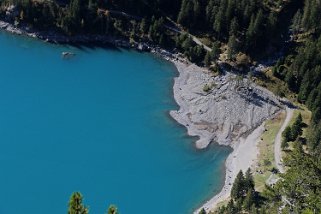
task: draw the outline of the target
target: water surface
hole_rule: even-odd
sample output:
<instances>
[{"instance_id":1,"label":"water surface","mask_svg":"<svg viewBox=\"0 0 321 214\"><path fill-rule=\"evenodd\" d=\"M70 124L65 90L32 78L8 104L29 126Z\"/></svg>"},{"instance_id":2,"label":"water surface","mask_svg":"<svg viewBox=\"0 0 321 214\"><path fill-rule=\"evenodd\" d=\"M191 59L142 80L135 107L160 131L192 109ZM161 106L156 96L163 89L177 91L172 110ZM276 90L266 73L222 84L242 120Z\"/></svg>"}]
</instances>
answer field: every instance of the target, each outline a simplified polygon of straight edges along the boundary
<instances>
[{"instance_id":1,"label":"water surface","mask_svg":"<svg viewBox=\"0 0 321 214\"><path fill-rule=\"evenodd\" d=\"M104 213L110 203L117 204L121 213L160 214L171 213L182 214L189 213L202 202L218 192L223 183L224 162L230 149L213 145L209 150L197 151L192 144L195 139L186 136L186 130L170 118L168 114L169 110L177 108L172 97L173 78L177 74L173 65L151 55L124 50L81 47L58 46L27 38L14 36L0 31L0 171L0 213L17 214L15 213L50 214L66 213L68 200L73 191L81 191L85 198L84 202L90 207L90 213ZM61 58L61 51L71 51L77 54L74 58L67 60Z\"/></svg>"}]
</instances>

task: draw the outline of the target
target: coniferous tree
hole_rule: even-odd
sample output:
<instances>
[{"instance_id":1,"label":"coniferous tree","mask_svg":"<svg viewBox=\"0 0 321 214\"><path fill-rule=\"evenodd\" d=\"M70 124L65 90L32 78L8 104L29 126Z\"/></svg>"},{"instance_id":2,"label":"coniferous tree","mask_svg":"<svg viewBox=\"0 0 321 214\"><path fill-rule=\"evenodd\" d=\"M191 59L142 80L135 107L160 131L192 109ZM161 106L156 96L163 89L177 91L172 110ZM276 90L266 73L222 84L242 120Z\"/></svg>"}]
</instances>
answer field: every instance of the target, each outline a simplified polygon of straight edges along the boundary
<instances>
[{"instance_id":1,"label":"coniferous tree","mask_svg":"<svg viewBox=\"0 0 321 214\"><path fill-rule=\"evenodd\" d=\"M294 34L300 33L299 32L301 27L302 19L302 14L301 10L298 10L294 17L293 16L291 28Z\"/></svg>"},{"instance_id":2,"label":"coniferous tree","mask_svg":"<svg viewBox=\"0 0 321 214\"><path fill-rule=\"evenodd\" d=\"M246 50L250 50L251 47L253 43L255 34L255 19L254 15L252 15L250 23L248 28L246 32L246 41L245 48Z\"/></svg>"},{"instance_id":3,"label":"coniferous tree","mask_svg":"<svg viewBox=\"0 0 321 214\"><path fill-rule=\"evenodd\" d=\"M80 192L74 192L70 198L70 199L68 207L68 214L88 214L88 208L83 205L83 197Z\"/></svg>"},{"instance_id":4,"label":"coniferous tree","mask_svg":"<svg viewBox=\"0 0 321 214\"><path fill-rule=\"evenodd\" d=\"M235 37L237 34L237 30L238 32L239 27L236 17L234 17L231 22L229 33L230 36L234 35Z\"/></svg>"},{"instance_id":5,"label":"coniferous tree","mask_svg":"<svg viewBox=\"0 0 321 214\"><path fill-rule=\"evenodd\" d=\"M220 47L220 43L217 41L216 40L213 44L211 53L209 54L211 54L211 58L214 60L219 58L219 56L221 53Z\"/></svg>"},{"instance_id":6,"label":"coniferous tree","mask_svg":"<svg viewBox=\"0 0 321 214\"><path fill-rule=\"evenodd\" d=\"M228 59L232 59L235 54L237 51L237 43L235 35L231 35L233 36L230 36L228 43L228 48L229 46L228 53Z\"/></svg>"},{"instance_id":7,"label":"coniferous tree","mask_svg":"<svg viewBox=\"0 0 321 214\"><path fill-rule=\"evenodd\" d=\"M242 170L237 174L237 176L232 187L231 194L232 199L238 199L244 195L244 180L245 180Z\"/></svg>"},{"instance_id":8,"label":"coniferous tree","mask_svg":"<svg viewBox=\"0 0 321 214\"><path fill-rule=\"evenodd\" d=\"M222 34L223 26L224 22L223 21L223 12L220 10L215 17L215 20L213 26L214 31L216 35L220 38Z\"/></svg>"},{"instance_id":9,"label":"coniferous tree","mask_svg":"<svg viewBox=\"0 0 321 214\"><path fill-rule=\"evenodd\" d=\"M244 200L243 204L246 210L249 211L251 210L251 208L255 201L254 196L253 190L248 190L248 191Z\"/></svg>"},{"instance_id":10,"label":"coniferous tree","mask_svg":"<svg viewBox=\"0 0 321 214\"><path fill-rule=\"evenodd\" d=\"M140 30L142 34L143 34L147 33L148 27L147 20L144 18L143 18L140 24Z\"/></svg>"},{"instance_id":11,"label":"coniferous tree","mask_svg":"<svg viewBox=\"0 0 321 214\"><path fill-rule=\"evenodd\" d=\"M288 128L287 126L282 134L282 136L283 138L281 146L283 150L284 149L288 146L288 142L291 141L292 141L292 130L290 126L288 126Z\"/></svg>"},{"instance_id":12,"label":"coniferous tree","mask_svg":"<svg viewBox=\"0 0 321 214\"><path fill-rule=\"evenodd\" d=\"M296 119L293 125L292 124L291 132L292 140L298 139L296 138L302 134L302 117L301 112Z\"/></svg>"},{"instance_id":13,"label":"coniferous tree","mask_svg":"<svg viewBox=\"0 0 321 214\"><path fill-rule=\"evenodd\" d=\"M255 187L254 179L250 168L249 167L245 174L244 185L245 190L248 191L255 191L254 187Z\"/></svg>"},{"instance_id":14,"label":"coniferous tree","mask_svg":"<svg viewBox=\"0 0 321 214\"><path fill-rule=\"evenodd\" d=\"M190 27L193 16L192 17L193 12L193 8L192 1L190 0L183 0L182 3L180 11L178 17L177 22L183 25L183 26L187 26Z\"/></svg>"},{"instance_id":15,"label":"coniferous tree","mask_svg":"<svg viewBox=\"0 0 321 214\"><path fill-rule=\"evenodd\" d=\"M114 205L110 205L108 209L107 214L119 214L117 207Z\"/></svg>"},{"instance_id":16,"label":"coniferous tree","mask_svg":"<svg viewBox=\"0 0 321 214\"><path fill-rule=\"evenodd\" d=\"M211 59L212 61L211 57L211 53L209 52L207 52L205 56L204 61L205 66L209 67L211 64Z\"/></svg>"}]
</instances>

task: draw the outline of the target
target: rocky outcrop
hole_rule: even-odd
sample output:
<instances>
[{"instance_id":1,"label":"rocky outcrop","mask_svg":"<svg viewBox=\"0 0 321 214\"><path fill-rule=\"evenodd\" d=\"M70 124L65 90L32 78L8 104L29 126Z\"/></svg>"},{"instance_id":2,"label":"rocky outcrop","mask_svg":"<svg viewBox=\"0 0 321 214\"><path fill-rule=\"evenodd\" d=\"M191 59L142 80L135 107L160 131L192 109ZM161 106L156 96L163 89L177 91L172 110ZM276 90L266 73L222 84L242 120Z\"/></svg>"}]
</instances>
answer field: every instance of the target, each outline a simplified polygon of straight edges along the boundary
<instances>
[{"instance_id":1,"label":"rocky outcrop","mask_svg":"<svg viewBox=\"0 0 321 214\"><path fill-rule=\"evenodd\" d=\"M245 137L252 131L259 126L266 120L274 116L283 106L276 96L267 90L254 84L249 80L228 72L224 75L215 77L207 70L199 67L193 64L189 65L183 62L175 61L177 67L180 75L175 79L174 90L175 99L180 107L179 110L170 112L171 116L187 128L189 135L201 137L196 143L197 148L205 148L210 143L214 141L220 144L229 145L241 137Z\"/></svg>"}]
</instances>

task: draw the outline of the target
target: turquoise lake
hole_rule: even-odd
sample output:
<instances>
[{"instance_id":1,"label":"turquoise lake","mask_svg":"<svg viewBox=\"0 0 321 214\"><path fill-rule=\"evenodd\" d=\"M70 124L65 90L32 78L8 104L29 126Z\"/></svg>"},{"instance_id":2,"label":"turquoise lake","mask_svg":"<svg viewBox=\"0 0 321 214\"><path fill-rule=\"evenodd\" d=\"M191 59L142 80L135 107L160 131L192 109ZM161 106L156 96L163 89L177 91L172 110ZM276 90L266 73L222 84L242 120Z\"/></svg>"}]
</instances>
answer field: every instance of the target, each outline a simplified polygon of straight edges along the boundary
<instances>
[{"instance_id":1,"label":"turquoise lake","mask_svg":"<svg viewBox=\"0 0 321 214\"><path fill-rule=\"evenodd\" d=\"M0 214L7 214L54 214L67 213L67 203L72 192L79 191L84 195L84 203L88 205L92 214L105 213L109 204L116 204L122 214L184 214L189 213L220 190L224 181L224 163L231 149L215 145L203 151L196 150L193 144L195 139L187 136L186 129L170 118L169 111L178 108L174 101L172 87L177 73L173 65L152 55L118 49L62 46L0 32L0 198ZM71 51L77 54L74 58L66 60L61 57L61 51Z\"/></svg>"}]
</instances>

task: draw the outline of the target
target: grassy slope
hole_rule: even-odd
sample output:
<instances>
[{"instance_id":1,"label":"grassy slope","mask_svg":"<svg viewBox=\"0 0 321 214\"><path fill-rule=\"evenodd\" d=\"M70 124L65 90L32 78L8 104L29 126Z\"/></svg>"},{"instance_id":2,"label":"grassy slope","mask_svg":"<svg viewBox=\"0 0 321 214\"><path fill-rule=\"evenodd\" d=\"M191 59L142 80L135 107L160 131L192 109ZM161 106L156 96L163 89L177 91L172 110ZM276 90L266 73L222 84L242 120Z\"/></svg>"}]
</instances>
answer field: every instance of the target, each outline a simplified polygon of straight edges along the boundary
<instances>
[{"instance_id":1,"label":"grassy slope","mask_svg":"<svg viewBox=\"0 0 321 214\"><path fill-rule=\"evenodd\" d=\"M256 188L257 191L261 192L264 190L266 181L272 174L271 169L275 167L274 152L274 141L277 134L282 125L285 118L285 112L282 112L275 118L266 122L265 127L267 131L264 132L261 138L262 140L259 145L259 149L260 153L258 157L258 165L255 170L254 176ZM297 116L301 113L303 120L305 124L309 125L311 117L311 112L304 106L298 104L299 108L294 111L294 114L291 120L290 125L294 123ZM306 129L304 127L302 137L304 138L306 135ZM286 152L283 152L283 156L286 155ZM290 150L292 143L290 141ZM263 174L257 172L261 171ZM277 176L273 176L274 178Z\"/></svg>"},{"instance_id":2,"label":"grassy slope","mask_svg":"<svg viewBox=\"0 0 321 214\"><path fill-rule=\"evenodd\" d=\"M274 167L275 167L274 152L274 144L275 138L278 132L282 125L285 118L285 112L280 112L274 119L270 120L265 123L265 127L266 131L263 134L261 138L262 139L258 146L259 148L258 164L255 170L254 177L256 188L256 190L260 192L264 189L266 181L271 175L272 174L270 170Z\"/></svg>"}]
</instances>

